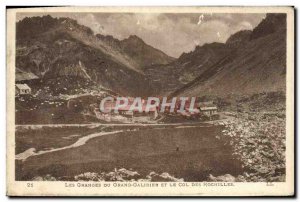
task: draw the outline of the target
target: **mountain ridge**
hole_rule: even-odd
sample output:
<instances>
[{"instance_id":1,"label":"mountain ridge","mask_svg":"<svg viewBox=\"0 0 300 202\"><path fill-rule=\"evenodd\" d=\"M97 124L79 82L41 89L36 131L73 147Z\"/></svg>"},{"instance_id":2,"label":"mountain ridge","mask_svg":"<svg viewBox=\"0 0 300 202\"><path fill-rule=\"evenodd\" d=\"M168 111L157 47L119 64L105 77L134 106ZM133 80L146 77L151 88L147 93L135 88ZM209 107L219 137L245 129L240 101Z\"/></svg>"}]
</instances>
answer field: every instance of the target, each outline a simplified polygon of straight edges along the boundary
<instances>
[{"instance_id":1,"label":"mountain ridge","mask_svg":"<svg viewBox=\"0 0 300 202\"><path fill-rule=\"evenodd\" d=\"M73 77L84 79L91 78L93 85L103 86L118 93L126 95L144 95L151 91L151 84L144 75L143 68L149 61L156 61L157 55L162 59L158 62L168 62L174 59L162 52L142 42L135 44L135 49L142 45L145 50L144 54L134 58L131 54L126 54L126 47L122 44L126 43L113 38L109 40L99 34L95 35L91 29L85 26L77 24L77 21L69 18L55 18L49 16L26 18L16 23L16 36L17 40L16 45L17 52L16 57L16 66L21 70L38 76L41 80L50 79L55 80L57 76L66 78ZM79 61L84 67L85 72L78 66ZM142 59L144 55L146 59Z\"/></svg>"},{"instance_id":2,"label":"mountain ridge","mask_svg":"<svg viewBox=\"0 0 300 202\"><path fill-rule=\"evenodd\" d=\"M132 35L125 39L120 40L108 35L94 34L90 28L78 24L76 20L68 18L53 18L49 16L25 18L17 23L17 43L16 66L22 72L26 72L45 80L54 80L58 77L86 80L88 84L102 86L122 95L137 96L163 96L167 95L176 96L186 95L191 96L198 96L208 94L214 94L218 96L224 96L228 94L258 93L264 91L280 91L285 90L286 16L282 14L268 14L253 30L242 30L230 36L225 43L214 42L200 46L196 46L194 50L188 53L184 53L176 59L149 45L136 35Z\"/></svg>"}]
</instances>

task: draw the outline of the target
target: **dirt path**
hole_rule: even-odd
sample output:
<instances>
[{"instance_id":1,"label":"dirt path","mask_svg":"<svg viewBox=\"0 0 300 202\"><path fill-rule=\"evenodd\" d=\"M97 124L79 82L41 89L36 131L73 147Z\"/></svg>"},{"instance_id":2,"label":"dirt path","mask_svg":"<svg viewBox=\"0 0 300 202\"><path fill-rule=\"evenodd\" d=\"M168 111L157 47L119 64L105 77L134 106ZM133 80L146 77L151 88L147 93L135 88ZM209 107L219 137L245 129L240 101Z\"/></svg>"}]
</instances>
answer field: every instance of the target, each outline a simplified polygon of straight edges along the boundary
<instances>
[{"instance_id":1,"label":"dirt path","mask_svg":"<svg viewBox=\"0 0 300 202\"><path fill-rule=\"evenodd\" d=\"M47 153L68 149L81 146L85 144L88 140L93 138L107 135L119 133L124 131L120 130L119 131L107 132L94 133L80 138L73 144L71 145L59 148L52 149L43 151L35 152L35 148L31 148L21 153L16 155L15 158L17 160L23 160L23 161L32 156L35 156Z\"/></svg>"}]
</instances>

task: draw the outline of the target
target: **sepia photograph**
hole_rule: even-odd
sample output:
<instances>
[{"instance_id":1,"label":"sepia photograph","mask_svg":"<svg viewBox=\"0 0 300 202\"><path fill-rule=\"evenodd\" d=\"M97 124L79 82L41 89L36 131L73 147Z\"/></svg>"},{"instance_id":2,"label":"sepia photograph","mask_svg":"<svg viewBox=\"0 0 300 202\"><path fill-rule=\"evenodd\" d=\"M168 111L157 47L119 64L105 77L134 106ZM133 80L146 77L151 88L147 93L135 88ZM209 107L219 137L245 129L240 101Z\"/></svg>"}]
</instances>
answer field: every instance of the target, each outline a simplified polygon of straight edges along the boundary
<instances>
[{"instance_id":1,"label":"sepia photograph","mask_svg":"<svg viewBox=\"0 0 300 202\"><path fill-rule=\"evenodd\" d=\"M54 8L7 9L7 84L8 88L7 125L7 167L9 195L148 195L155 195L153 189L165 189L165 195L250 195L294 195L294 73L294 32L294 7L217 7L203 8L199 7L125 8L98 8L58 7ZM38 186L53 186L60 183L56 188L44 190ZM85 194L84 190L93 187ZM109 192L110 188L118 193Z\"/></svg>"}]
</instances>

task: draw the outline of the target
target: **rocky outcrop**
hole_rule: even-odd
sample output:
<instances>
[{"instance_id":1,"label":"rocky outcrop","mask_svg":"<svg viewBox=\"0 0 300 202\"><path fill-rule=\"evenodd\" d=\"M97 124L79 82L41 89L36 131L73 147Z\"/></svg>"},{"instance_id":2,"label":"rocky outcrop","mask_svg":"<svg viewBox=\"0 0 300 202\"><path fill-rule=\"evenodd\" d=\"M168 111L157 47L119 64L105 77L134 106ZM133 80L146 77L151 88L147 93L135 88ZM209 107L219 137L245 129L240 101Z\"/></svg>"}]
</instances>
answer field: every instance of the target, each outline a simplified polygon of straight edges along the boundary
<instances>
[{"instance_id":1,"label":"rocky outcrop","mask_svg":"<svg viewBox=\"0 0 300 202\"><path fill-rule=\"evenodd\" d=\"M171 94L173 96L177 95L188 96L200 96L209 95L223 97L229 95L249 95L257 93L285 91L286 63L286 34L285 15L277 14L268 14L266 18L251 32L247 31L240 32L230 37L224 46L227 51L221 58L209 66L192 81Z\"/></svg>"},{"instance_id":2,"label":"rocky outcrop","mask_svg":"<svg viewBox=\"0 0 300 202\"><path fill-rule=\"evenodd\" d=\"M44 82L49 83L49 80L54 82L61 77L68 80L73 80L79 78L85 82L93 82L95 86L102 86L115 92L121 94L128 96L144 96L151 91L151 85L148 79L143 72L143 67L148 65L160 63L167 63L174 59L162 52L148 45L136 36L133 36L121 41L110 36L95 35L91 29L85 26L78 24L75 20L68 18L53 18L50 16L25 18L17 23L17 43L16 66L22 71L36 75ZM80 60L82 65L78 65Z\"/></svg>"}]
</instances>

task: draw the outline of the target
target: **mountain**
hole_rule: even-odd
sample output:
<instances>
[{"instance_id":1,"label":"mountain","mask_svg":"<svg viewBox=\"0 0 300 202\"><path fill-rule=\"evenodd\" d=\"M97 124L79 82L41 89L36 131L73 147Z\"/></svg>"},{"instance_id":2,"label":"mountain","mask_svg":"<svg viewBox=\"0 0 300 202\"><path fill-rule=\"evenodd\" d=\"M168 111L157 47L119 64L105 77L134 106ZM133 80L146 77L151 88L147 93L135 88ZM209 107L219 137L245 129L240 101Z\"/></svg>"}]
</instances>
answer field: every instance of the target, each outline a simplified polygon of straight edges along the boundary
<instances>
[{"instance_id":1,"label":"mountain","mask_svg":"<svg viewBox=\"0 0 300 202\"><path fill-rule=\"evenodd\" d=\"M143 68L148 65L160 63L165 64L175 59L148 45L136 36L132 36L124 40L115 39L111 36L95 35L90 28L78 24L75 20L68 18L53 18L49 16L26 18L16 23L16 66L20 71L29 73L37 76L45 83L55 83L58 79L61 86L57 86L57 88L63 88L71 80L81 81L85 84L107 88L123 95L140 96L144 96L150 92L152 88L148 78L144 75Z\"/></svg>"},{"instance_id":2,"label":"mountain","mask_svg":"<svg viewBox=\"0 0 300 202\"><path fill-rule=\"evenodd\" d=\"M121 51L125 54L129 56L131 58L138 64L142 71L147 66L162 64L167 64L175 60L176 59L167 55L163 52L145 43L142 39L135 35L132 35L127 38L123 40L120 40L116 39L112 36L108 35L104 36L104 35L97 34L97 37L102 40L105 41Z\"/></svg>"},{"instance_id":3,"label":"mountain","mask_svg":"<svg viewBox=\"0 0 300 202\"><path fill-rule=\"evenodd\" d=\"M170 95L173 96L195 96L199 97L205 95L214 95L223 97L229 95L243 95L263 92L280 91L285 91L286 67L286 14L267 14L266 18L252 31L242 31L235 34L230 37L225 44L219 44L221 50L221 54L216 54L219 56L214 56L210 65L208 62L206 67L201 67L202 72L198 71L198 76L192 81L179 88ZM208 53L201 53L198 55L196 50L184 57L190 56L194 54L200 57ZM187 62L191 62L196 56L189 58ZM197 61L201 64L203 62Z\"/></svg>"},{"instance_id":4,"label":"mountain","mask_svg":"<svg viewBox=\"0 0 300 202\"><path fill-rule=\"evenodd\" d=\"M177 59L171 57L147 44L137 36L133 35L124 40L120 40L108 35L94 34L90 28L80 25L76 21L69 18L54 18L50 16L25 18L17 23L16 28L16 67L20 75L30 78L35 77L41 78L41 83L53 86L59 91L75 83L80 88L87 88L91 86L108 89L125 96L195 96L209 95L224 96L231 94L248 94L273 91L285 91L286 61L286 14L267 14L260 24L252 30L244 30L236 33L229 37L225 43L213 43L196 46L194 50L188 53L184 53Z\"/></svg>"}]
</instances>

